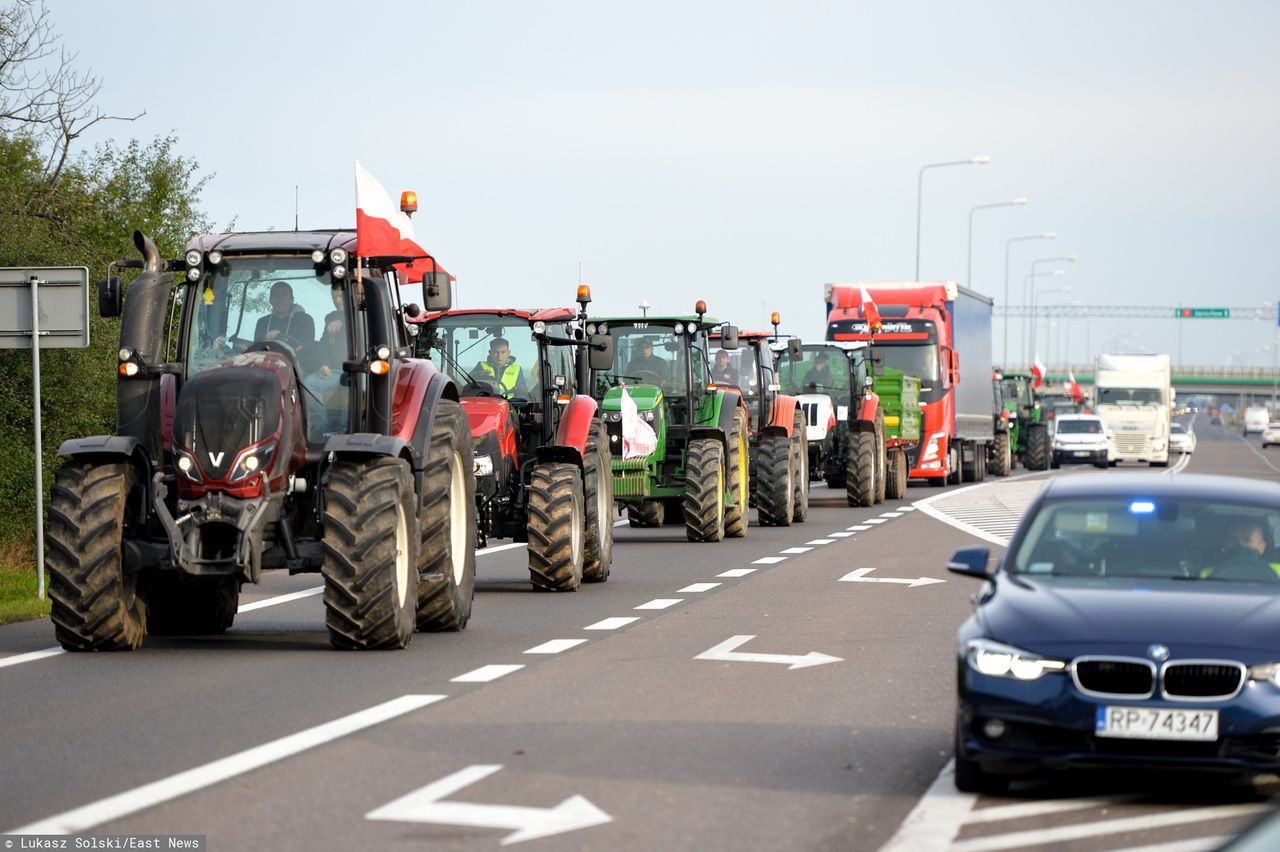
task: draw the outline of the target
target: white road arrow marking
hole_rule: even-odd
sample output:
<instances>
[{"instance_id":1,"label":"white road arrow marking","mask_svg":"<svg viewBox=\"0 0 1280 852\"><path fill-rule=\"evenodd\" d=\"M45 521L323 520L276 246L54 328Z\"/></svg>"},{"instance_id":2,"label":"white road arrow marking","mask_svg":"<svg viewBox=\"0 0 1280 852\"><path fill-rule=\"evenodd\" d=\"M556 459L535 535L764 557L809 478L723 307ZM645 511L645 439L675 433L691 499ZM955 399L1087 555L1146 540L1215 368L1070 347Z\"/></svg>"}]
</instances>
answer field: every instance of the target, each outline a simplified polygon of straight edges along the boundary
<instances>
[{"instance_id":1,"label":"white road arrow marking","mask_svg":"<svg viewBox=\"0 0 1280 852\"><path fill-rule=\"evenodd\" d=\"M757 637L753 635L737 635L696 656L695 659L720 661L738 661L786 664L792 670L843 661L842 658L832 656L813 651L803 656L774 654L734 652L734 649Z\"/></svg>"},{"instance_id":2,"label":"white road arrow marking","mask_svg":"<svg viewBox=\"0 0 1280 852\"><path fill-rule=\"evenodd\" d=\"M366 819L442 824L515 830L500 841L503 846L610 822L613 818L580 795L574 795L552 808L543 808L439 801L444 798L501 770L503 765L472 765L412 792L366 814Z\"/></svg>"},{"instance_id":3,"label":"white road arrow marking","mask_svg":"<svg viewBox=\"0 0 1280 852\"><path fill-rule=\"evenodd\" d=\"M914 587L947 582L945 580L925 577L920 577L913 579L874 577L866 576L876 568L867 567L858 569L840 578L841 582L853 582L899 584Z\"/></svg>"}]
</instances>

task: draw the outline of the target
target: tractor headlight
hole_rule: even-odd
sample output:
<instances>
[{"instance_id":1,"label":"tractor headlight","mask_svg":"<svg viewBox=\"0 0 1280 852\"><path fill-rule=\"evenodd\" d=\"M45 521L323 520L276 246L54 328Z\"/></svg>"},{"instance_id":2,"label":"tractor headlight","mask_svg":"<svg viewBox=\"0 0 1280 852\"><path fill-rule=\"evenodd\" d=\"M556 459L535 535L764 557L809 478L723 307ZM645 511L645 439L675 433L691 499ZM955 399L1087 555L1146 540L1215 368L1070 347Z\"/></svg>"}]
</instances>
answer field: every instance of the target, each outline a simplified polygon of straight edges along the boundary
<instances>
[{"instance_id":1,"label":"tractor headlight","mask_svg":"<svg viewBox=\"0 0 1280 852\"><path fill-rule=\"evenodd\" d=\"M318 249L312 251L310 256L313 263L318 264L322 263L324 261L325 255L323 251Z\"/></svg>"},{"instance_id":2,"label":"tractor headlight","mask_svg":"<svg viewBox=\"0 0 1280 852\"><path fill-rule=\"evenodd\" d=\"M217 266L222 262L223 256L222 252L216 249L210 251L208 254L208 260L211 265Z\"/></svg>"},{"instance_id":3,"label":"tractor headlight","mask_svg":"<svg viewBox=\"0 0 1280 852\"><path fill-rule=\"evenodd\" d=\"M193 282L198 281L202 275L201 269L197 266L192 266L187 269L186 276L187 280Z\"/></svg>"},{"instance_id":4,"label":"tractor headlight","mask_svg":"<svg viewBox=\"0 0 1280 852\"><path fill-rule=\"evenodd\" d=\"M655 412L652 410L647 410L642 413L643 419L648 422L653 422L655 419Z\"/></svg>"},{"instance_id":5,"label":"tractor headlight","mask_svg":"<svg viewBox=\"0 0 1280 852\"><path fill-rule=\"evenodd\" d=\"M606 422L611 422L616 423L620 422L622 416L620 411L609 411L604 414Z\"/></svg>"},{"instance_id":6,"label":"tractor headlight","mask_svg":"<svg viewBox=\"0 0 1280 852\"><path fill-rule=\"evenodd\" d=\"M190 267L199 267L202 261L203 256L200 251L193 249L186 252L185 257L186 264Z\"/></svg>"},{"instance_id":7,"label":"tractor headlight","mask_svg":"<svg viewBox=\"0 0 1280 852\"><path fill-rule=\"evenodd\" d=\"M346 277L347 270L346 266L342 264L334 264L331 268L331 275L336 280L340 280Z\"/></svg>"},{"instance_id":8,"label":"tractor headlight","mask_svg":"<svg viewBox=\"0 0 1280 852\"><path fill-rule=\"evenodd\" d=\"M199 468L192 455L184 450L179 450L177 454L176 465L179 471L187 478L193 482L200 483L203 481L200 473Z\"/></svg>"},{"instance_id":9,"label":"tractor headlight","mask_svg":"<svg viewBox=\"0 0 1280 852\"><path fill-rule=\"evenodd\" d=\"M473 472L476 477L485 477L492 476L494 471L494 463L492 457L488 455L480 455L474 457L473 464Z\"/></svg>"},{"instance_id":10,"label":"tractor headlight","mask_svg":"<svg viewBox=\"0 0 1280 852\"><path fill-rule=\"evenodd\" d=\"M545 321L535 321L532 325L532 332L536 335L541 335L546 333L546 325Z\"/></svg>"},{"instance_id":11,"label":"tractor headlight","mask_svg":"<svg viewBox=\"0 0 1280 852\"><path fill-rule=\"evenodd\" d=\"M336 264L346 264L348 257L348 252L344 249L340 247L332 249L329 254L331 263Z\"/></svg>"},{"instance_id":12,"label":"tractor headlight","mask_svg":"<svg viewBox=\"0 0 1280 852\"><path fill-rule=\"evenodd\" d=\"M243 450L237 457L228 480L230 482L236 482L244 480L257 473L268 469L270 465L276 450L276 442L272 441L256 447Z\"/></svg>"}]
</instances>

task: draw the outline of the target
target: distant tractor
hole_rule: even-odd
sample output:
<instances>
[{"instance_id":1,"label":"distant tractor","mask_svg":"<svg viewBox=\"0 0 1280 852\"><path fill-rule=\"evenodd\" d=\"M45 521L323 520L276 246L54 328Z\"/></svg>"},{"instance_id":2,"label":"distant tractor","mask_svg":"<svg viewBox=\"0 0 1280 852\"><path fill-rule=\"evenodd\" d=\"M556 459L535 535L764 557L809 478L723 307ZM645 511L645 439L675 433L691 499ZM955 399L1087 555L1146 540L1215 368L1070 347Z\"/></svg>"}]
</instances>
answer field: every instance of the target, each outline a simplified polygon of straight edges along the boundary
<instances>
[{"instance_id":1,"label":"distant tractor","mask_svg":"<svg viewBox=\"0 0 1280 852\"><path fill-rule=\"evenodd\" d=\"M579 287L580 312L565 308L535 310L467 309L425 315L418 341L419 351L457 382L475 444L476 495L482 547L490 537L526 542L532 588L541 591L574 591L584 582L602 582L608 578L612 559L612 455L597 401L587 393L590 366L606 370L611 364L612 342L607 336L591 341L583 333L590 290Z\"/></svg>"},{"instance_id":2,"label":"distant tractor","mask_svg":"<svg viewBox=\"0 0 1280 852\"><path fill-rule=\"evenodd\" d=\"M421 279L429 308L448 308L448 276L416 245L411 257L355 257L356 233L342 230L221 234L193 238L181 260L163 261L151 239L135 232L141 271L122 300L119 278L104 280L98 296L102 316L123 316L117 367L117 434L64 442L50 510L48 568L51 575L52 618L61 646L74 651L135 649L146 633L190 635L224 632L233 622L242 583L258 583L267 569L322 573L328 637L342 649L405 648L415 630L461 630L471 614L476 530L471 441L456 385L427 360L414 358L405 318L420 308L400 305L399 286Z\"/></svg>"},{"instance_id":3,"label":"distant tractor","mask_svg":"<svg viewBox=\"0 0 1280 852\"><path fill-rule=\"evenodd\" d=\"M607 334L614 339L615 362L611 369L593 371L592 393L601 402L613 452L614 498L626 507L632 527L652 527L683 520L687 538L694 542L712 542L747 535L749 487L749 415L740 392L713 384L708 359L708 333L715 328L722 331L721 348L732 351L737 347L736 330L705 316L705 303L699 300L694 316L601 318L587 324L587 334ZM625 457L624 401L633 403L636 418L654 431L655 445L649 452Z\"/></svg>"},{"instance_id":4,"label":"distant tractor","mask_svg":"<svg viewBox=\"0 0 1280 852\"><path fill-rule=\"evenodd\" d=\"M1009 430L997 432L996 441L1000 441L1000 434L1007 434L1013 456L1028 470L1037 471L1048 470L1050 460L1050 439L1047 422L1040 404L1033 391L1033 377L1027 373L1004 372L998 379L1002 406L1008 415Z\"/></svg>"}]
</instances>

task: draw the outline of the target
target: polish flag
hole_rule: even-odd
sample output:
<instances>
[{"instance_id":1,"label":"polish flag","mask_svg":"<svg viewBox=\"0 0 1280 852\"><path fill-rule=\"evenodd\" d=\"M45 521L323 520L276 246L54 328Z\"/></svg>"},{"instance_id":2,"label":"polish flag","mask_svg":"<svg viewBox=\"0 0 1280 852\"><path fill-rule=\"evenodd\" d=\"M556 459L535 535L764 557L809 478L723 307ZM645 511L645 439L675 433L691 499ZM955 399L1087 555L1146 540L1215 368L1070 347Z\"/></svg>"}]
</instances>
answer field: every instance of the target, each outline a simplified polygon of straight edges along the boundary
<instances>
[{"instance_id":1,"label":"polish flag","mask_svg":"<svg viewBox=\"0 0 1280 852\"><path fill-rule=\"evenodd\" d=\"M1033 377L1033 388L1039 388L1043 382L1046 372L1046 366L1041 362L1037 353L1034 358L1031 370Z\"/></svg>"},{"instance_id":2,"label":"polish flag","mask_svg":"<svg viewBox=\"0 0 1280 852\"><path fill-rule=\"evenodd\" d=\"M1082 402L1084 397L1083 393L1077 381L1074 376L1073 371L1069 369L1069 379L1067 387L1072 396L1074 402L1078 404Z\"/></svg>"},{"instance_id":3,"label":"polish flag","mask_svg":"<svg viewBox=\"0 0 1280 852\"><path fill-rule=\"evenodd\" d=\"M392 200L384 188L357 160L355 166L356 192L356 223L357 237L356 254L362 257L395 256L405 256L404 246L406 242L412 244L414 236L411 220Z\"/></svg>"},{"instance_id":4,"label":"polish flag","mask_svg":"<svg viewBox=\"0 0 1280 852\"><path fill-rule=\"evenodd\" d=\"M656 450L656 435L652 427L639 416L638 409L623 383L621 398L621 418L623 451L622 456L623 460L646 457Z\"/></svg>"},{"instance_id":5,"label":"polish flag","mask_svg":"<svg viewBox=\"0 0 1280 852\"><path fill-rule=\"evenodd\" d=\"M863 315L868 324L868 332L880 331L882 325L882 321L878 309L869 293L864 285L859 284Z\"/></svg>"}]
</instances>

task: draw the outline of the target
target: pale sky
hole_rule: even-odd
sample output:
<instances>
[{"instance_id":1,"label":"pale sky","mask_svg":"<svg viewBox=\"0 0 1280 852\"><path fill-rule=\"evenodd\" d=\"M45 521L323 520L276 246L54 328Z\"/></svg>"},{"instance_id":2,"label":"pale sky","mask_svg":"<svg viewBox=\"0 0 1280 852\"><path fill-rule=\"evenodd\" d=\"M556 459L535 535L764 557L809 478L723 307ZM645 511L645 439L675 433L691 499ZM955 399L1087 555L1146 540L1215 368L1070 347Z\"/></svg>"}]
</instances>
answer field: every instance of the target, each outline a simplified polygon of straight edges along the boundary
<instances>
[{"instance_id":1,"label":"pale sky","mask_svg":"<svg viewBox=\"0 0 1280 852\"><path fill-rule=\"evenodd\" d=\"M99 105L113 113L147 112L134 124L108 124L87 141L177 133L179 150L215 176L201 199L213 221L243 229L291 229L297 184L302 228L354 223L353 161L359 159L392 193L415 188L422 207L414 221L419 239L459 280L461 306L535 306L571 303L580 267L600 313L635 313L642 298L661 311L686 313L702 297L719 318L758 328L770 309L783 312L784 330L814 339L823 333L822 286L827 281L908 280L914 276L917 174L922 164L990 155L991 164L929 170L925 175L921 278L966 281L969 208L1025 195L1027 206L979 210L975 216L972 287L1004 303L1006 239L1053 230L1057 239L1013 244L1010 303L1020 304L1023 278L1036 258L1077 254L1062 279L1040 278L1041 301L1110 305L1262 306L1280 297L1272 239L1280 222L1280 5L1269 0L1218 2L754 2L367 2L359 3L49 3L64 45L104 80ZM1270 365L1275 309L1266 322L1185 321L1182 338L1184 363ZM1136 347L1178 353L1176 322L1127 320L1071 324L1066 340L1077 364L1091 351ZM1041 328L1041 359L1058 361L1065 345L1050 353ZM997 319L994 352L1002 357L1003 328Z\"/></svg>"}]
</instances>

